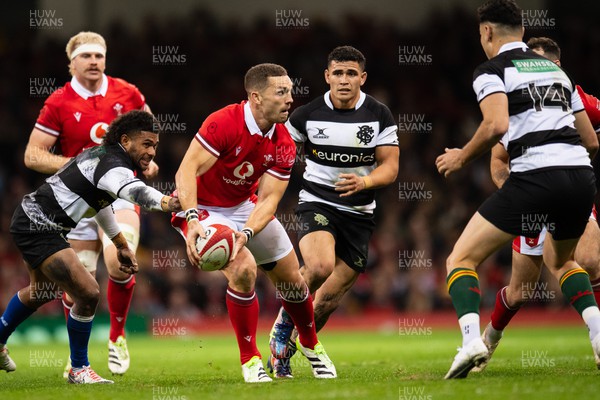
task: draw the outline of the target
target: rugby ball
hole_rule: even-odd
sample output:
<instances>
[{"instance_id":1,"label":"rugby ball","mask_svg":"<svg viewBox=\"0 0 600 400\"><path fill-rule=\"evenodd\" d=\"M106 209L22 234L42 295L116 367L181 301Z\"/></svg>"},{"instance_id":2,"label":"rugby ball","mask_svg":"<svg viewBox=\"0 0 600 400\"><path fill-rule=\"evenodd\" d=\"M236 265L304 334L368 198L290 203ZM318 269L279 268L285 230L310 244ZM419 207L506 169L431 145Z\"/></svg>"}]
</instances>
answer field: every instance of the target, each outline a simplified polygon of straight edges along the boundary
<instances>
[{"instance_id":1,"label":"rugby ball","mask_svg":"<svg viewBox=\"0 0 600 400\"><path fill-rule=\"evenodd\" d=\"M205 238L198 237L196 244L196 249L200 257L199 268L204 271L213 271L221 269L228 263L235 241L235 234L233 230L227 226L219 224L213 224L205 228Z\"/></svg>"}]
</instances>

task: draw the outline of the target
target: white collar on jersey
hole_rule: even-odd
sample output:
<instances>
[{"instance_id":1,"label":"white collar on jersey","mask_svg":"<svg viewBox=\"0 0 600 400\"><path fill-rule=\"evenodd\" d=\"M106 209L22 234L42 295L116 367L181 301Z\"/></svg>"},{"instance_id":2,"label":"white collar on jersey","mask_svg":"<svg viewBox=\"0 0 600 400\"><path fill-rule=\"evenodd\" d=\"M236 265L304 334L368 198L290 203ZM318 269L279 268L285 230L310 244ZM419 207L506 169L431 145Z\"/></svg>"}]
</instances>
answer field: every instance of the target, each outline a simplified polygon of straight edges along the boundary
<instances>
[{"instance_id":1,"label":"white collar on jersey","mask_svg":"<svg viewBox=\"0 0 600 400\"><path fill-rule=\"evenodd\" d=\"M71 86L76 93L81 97L86 100L90 97L98 95L105 97L107 92L108 86L108 81L107 77L104 73L102 76L102 83L99 90L94 93L85 88L77 79L73 76L71 80Z\"/></svg>"},{"instance_id":2,"label":"white collar on jersey","mask_svg":"<svg viewBox=\"0 0 600 400\"><path fill-rule=\"evenodd\" d=\"M357 103L354 108L356 110L360 108L364 102L366 98L366 94L360 90L359 99ZM324 95L324 100L328 107L333 110L334 106L330 98L330 91L327 91Z\"/></svg>"},{"instance_id":3,"label":"white collar on jersey","mask_svg":"<svg viewBox=\"0 0 600 400\"><path fill-rule=\"evenodd\" d=\"M506 43L499 48L498 54L502 53L503 52L515 49L520 48L524 51L528 49L528 47L524 42L520 41L514 41L516 42L512 42Z\"/></svg>"},{"instance_id":4,"label":"white collar on jersey","mask_svg":"<svg viewBox=\"0 0 600 400\"><path fill-rule=\"evenodd\" d=\"M243 110L244 114L244 119L247 127L249 131L252 135L263 135L262 131L258 126L254 117L251 111L249 102L245 102ZM275 124L274 124L264 136L272 140L272 136L275 130Z\"/></svg>"}]
</instances>

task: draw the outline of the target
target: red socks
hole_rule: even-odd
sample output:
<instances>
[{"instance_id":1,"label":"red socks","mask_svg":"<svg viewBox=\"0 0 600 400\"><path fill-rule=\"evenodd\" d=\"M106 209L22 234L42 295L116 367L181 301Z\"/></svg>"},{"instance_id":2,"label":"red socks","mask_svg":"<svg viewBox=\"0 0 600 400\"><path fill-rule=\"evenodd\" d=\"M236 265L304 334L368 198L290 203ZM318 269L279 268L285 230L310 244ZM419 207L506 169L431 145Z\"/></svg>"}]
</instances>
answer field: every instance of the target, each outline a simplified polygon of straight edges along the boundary
<instances>
[{"instance_id":1,"label":"red socks","mask_svg":"<svg viewBox=\"0 0 600 400\"><path fill-rule=\"evenodd\" d=\"M255 356L262 357L256 345L256 336L259 312L259 302L253 289L250 293L240 293L228 287L226 294L226 303L230 320L235 332L240 352L240 360L243 365L253 357Z\"/></svg>"},{"instance_id":2,"label":"red socks","mask_svg":"<svg viewBox=\"0 0 600 400\"><path fill-rule=\"evenodd\" d=\"M63 309L65 317L65 320L68 321L70 312L74 304L73 302L67 299L67 295L66 292L63 292L62 297L62 301Z\"/></svg>"},{"instance_id":3,"label":"red socks","mask_svg":"<svg viewBox=\"0 0 600 400\"><path fill-rule=\"evenodd\" d=\"M307 287L305 285L306 292L304 299L299 301L290 301L284 298L280 292L280 294L284 310L290 315L298 331L300 343L306 348L313 349L318 342L314 317L313 302Z\"/></svg>"},{"instance_id":4,"label":"red socks","mask_svg":"<svg viewBox=\"0 0 600 400\"><path fill-rule=\"evenodd\" d=\"M125 336L125 332L124 329L136 281L134 275L132 275L126 281L119 281L109 276L108 284L107 297L108 304L110 315L110 332L109 337L110 341L115 342L119 336Z\"/></svg>"},{"instance_id":5,"label":"red socks","mask_svg":"<svg viewBox=\"0 0 600 400\"><path fill-rule=\"evenodd\" d=\"M497 294L496 298L495 307L493 312L491 316L491 322L494 329L499 331L503 331L510 321L514 315L518 312L519 308L515 308L513 309L508 307L506 299L506 291L507 287L503 287Z\"/></svg>"}]
</instances>

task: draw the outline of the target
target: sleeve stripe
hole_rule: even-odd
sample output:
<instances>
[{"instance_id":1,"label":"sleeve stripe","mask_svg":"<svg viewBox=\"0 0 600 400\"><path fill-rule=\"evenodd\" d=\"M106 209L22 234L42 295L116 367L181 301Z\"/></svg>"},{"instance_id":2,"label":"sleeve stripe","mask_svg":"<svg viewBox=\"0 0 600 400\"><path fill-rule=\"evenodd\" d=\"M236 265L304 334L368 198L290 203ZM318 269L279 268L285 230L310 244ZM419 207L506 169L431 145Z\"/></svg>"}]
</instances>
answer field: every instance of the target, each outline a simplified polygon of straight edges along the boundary
<instances>
[{"instance_id":1,"label":"sleeve stripe","mask_svg":"<svg viewBox=\"0 0 600 400\"><path fill-rule=\"evenodd\" d=\"M486 93L479 101L479 103L489 96L493 94L500 93L506 94L506 92L501 90L496 90L498 91L493 91L489 93Z\"/></svg>"},{"instance_id":2,"label":"sleeve stripe","mask_svg":"<svg viewBox=\"0 0 600 400\"><path fill-rule=\"evenodd\" d=\"M46 127L36 122L35 127L36 128L44 132L53 136L59 136L60 134L60 132L54 130Z\"/></svg>"},{"instance_id":3,"label":"sleeve stripe","mask_svg":"<svg viewBox=\"0 0 600 400\"><path fill-rule=\"evenodd\" d=\"M220 152L219 152L215 149L209 144L206 141L198 132L195 136L196 140L198 140L203 147L213 155L216 157L218 157L220 156Z\"/></svg>"},{"instance_id":4,"label":"sleeve stripe","mask_svg":"<svg viewBox=\"0 0 600 400\"><path fill-rule=\"evenodd\" d=\"M271 169L264 172L267 173L273 176L278 179L283 180L289 180L290 178L291 173L289 173L285 175L277 172Z\"/></svg>"}]
</instances>

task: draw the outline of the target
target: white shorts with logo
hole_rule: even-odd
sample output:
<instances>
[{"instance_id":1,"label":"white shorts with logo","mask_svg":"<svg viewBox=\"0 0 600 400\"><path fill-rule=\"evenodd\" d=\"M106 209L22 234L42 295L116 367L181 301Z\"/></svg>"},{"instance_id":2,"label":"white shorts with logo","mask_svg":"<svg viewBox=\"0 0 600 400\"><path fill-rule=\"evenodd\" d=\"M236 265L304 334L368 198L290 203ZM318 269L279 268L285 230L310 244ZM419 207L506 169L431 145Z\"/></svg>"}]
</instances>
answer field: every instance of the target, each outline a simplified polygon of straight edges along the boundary
<instances>
[{"instance_id":1,"label":"white shorts with logo","mask_svg":"<svg viewBox=\"0 0 600 400\"><path fill-rule=\"evenodd\" d=\"M273 218L266 226L263 230L256 234L246 245L254 257L257 264L260 265L275 262L285 257L293 250L293 246L285 230L281 224L277 219ZM198 205L199 218L201 224L204 228L215 223L225 225L236 231L240 231L244 226L255 206L255 204L248 200L238 205L229 208ZM185 212L182 211L174 215L171 222L173 227L182 235L185 241L187 230L187 224L185 218Z\"/></svg>"},{"instance_id":2,"label":"white shorts with logo","mask_svg":"<svg viewBox=\"0 0 600 400\"><path fill-rule=\"evenodd\" d=\"M80 240L98 240L99 238L98 232L99 228L95 218L91 217L92 218L85 218L81 219L77 226L70 231L67 235L67 239ZM120 210L135 210L135 205L125 200L119 198L112 203L113 208L115 211Z\"/></svg>"},{"instance_id":3,"label":"white shorts with logo","mask_svg":"<svg viewBox=\"0 0 600 400\"><path fill-rule=\"evenodd\" d=\"M543 247L547 231L548 230L544 227L538 236L534 238L527 238L523 236L519 236L514 239L512 246L513 250L520 254L536 256L543 256ZM589 218L589 220L597 221L595 205Z\"/></svg>"}]
</instances>

